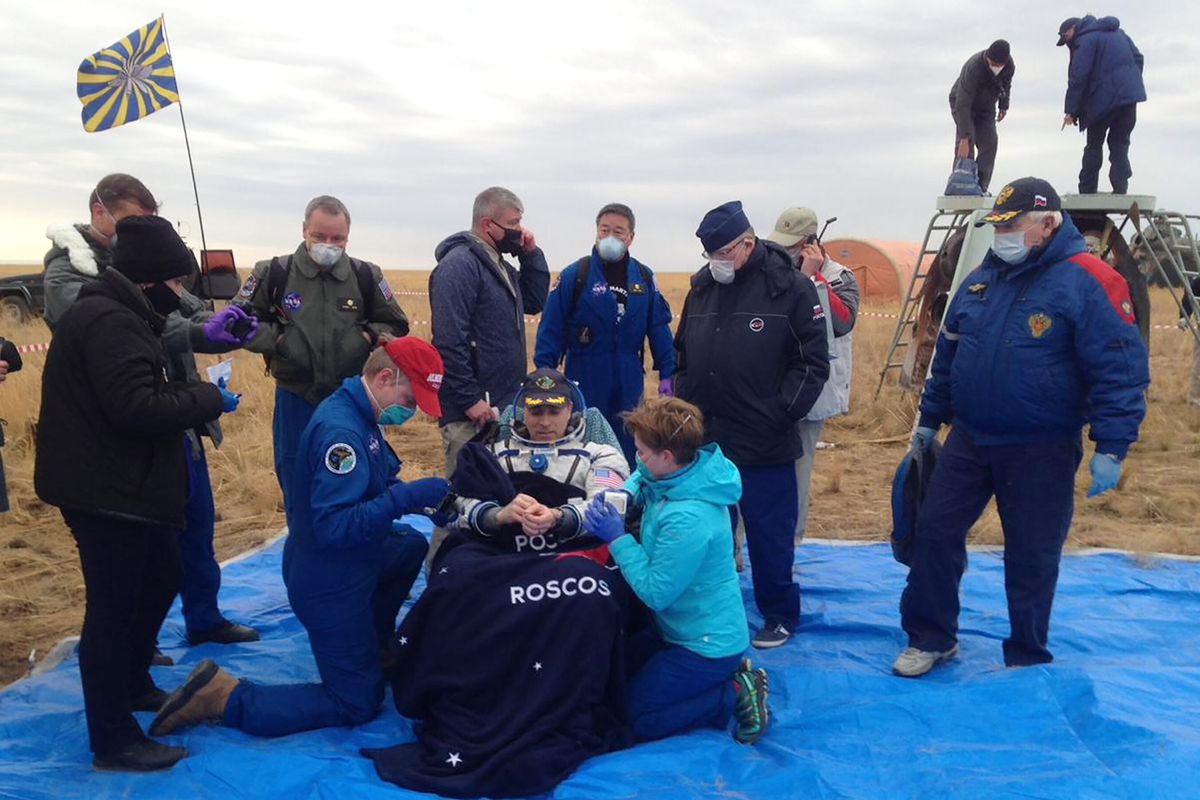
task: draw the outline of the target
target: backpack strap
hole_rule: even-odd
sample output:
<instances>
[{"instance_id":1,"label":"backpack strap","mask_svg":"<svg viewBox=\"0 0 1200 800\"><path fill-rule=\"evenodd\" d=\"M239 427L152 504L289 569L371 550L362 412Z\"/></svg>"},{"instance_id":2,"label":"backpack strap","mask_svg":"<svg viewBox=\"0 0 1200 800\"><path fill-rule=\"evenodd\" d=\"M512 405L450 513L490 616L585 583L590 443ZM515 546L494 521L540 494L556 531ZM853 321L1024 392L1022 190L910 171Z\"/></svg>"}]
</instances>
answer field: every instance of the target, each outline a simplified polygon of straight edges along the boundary
<instances>
[{"instance_id":1,"label":"backpack strap","mask_svg":"<svg viewBox=\"0 0 1200 800\"><path fill-rule=\"evenodd\" d=\"M577 270L572 292L571 312L573 312L585 287L589 281L590 277L590 256L586 256L579 259L575 265Z\"/></svg>"},{"instance_id":2,"label":"backpack strap","mask_svg":"<svg viewBox=\"0 0 1200 800\"><path fill-rule=\"evenodd\" d=\"M352 267L356 276L362 302L362 309L365 320L369 322L373 316L374 295L376 286L372 272L368 264L358 259L350 257Z\"/></svg>"}]
</instances>

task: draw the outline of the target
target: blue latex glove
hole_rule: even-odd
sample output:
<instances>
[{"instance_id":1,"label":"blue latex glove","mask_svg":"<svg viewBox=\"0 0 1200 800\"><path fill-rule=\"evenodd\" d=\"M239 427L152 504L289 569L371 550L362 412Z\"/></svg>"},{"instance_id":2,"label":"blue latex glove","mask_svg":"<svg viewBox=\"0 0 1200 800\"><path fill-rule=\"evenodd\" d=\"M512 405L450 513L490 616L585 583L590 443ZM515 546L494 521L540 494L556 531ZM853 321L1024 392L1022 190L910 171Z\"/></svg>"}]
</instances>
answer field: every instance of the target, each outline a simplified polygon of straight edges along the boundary
<instances>
[{"instance_id":1,"label":"blue latex glove","mask_svg":"<svg viewBox=\"0 0 1200 800\"><path fill-rule=\"evenodd\" d=\"M585 512L583 523L584 530L605 542L610 543L625 533L624 518L605 498L604 492L590 502Z\"/></svg>"},{"instance_id":2,"label":"blue latex glove","mask_svg":"<svg viewBox=\"0 0 1200 800\"><path fill-rule=\"evenodd\" d=\"M920 449L927 452L932 446L937 434L937 430L929 427L918 427L914 432L912 439L912 447Z\"/></svg>"},{"instance_id":3,"label":"blue latex glove","mask_svg":"<svg viewBox=\"0 0 1200 800\"><path fill-rule=\"evenodd\" d=\"M444 478L435 477L394 484L390 489L395 503L401 514L410 513L425 514L427 509L436 509L446 497L449 492L449 484Z\"/></svg>"},{"instance_id":4,"label":"blue latex glove","mask_svg":"<svg viewBox=\"0 0 1200 800\"><path fill-rule=\"evenodd\" d=\"M223 413L230 413L234 411L238 408L242 395L229 392L226 387L226 380L222 378L216 383L223 400Z\"/></svg>"},{"instance_id":5,"label":"blue latex glove","mask_svg":"<svg viewBox=\"0 0 1200 800\"><path fill-rule=\"evenodd\" d=\"M1109 454L1095 453L1090 462L1090 470L1092 477L1091 485L1087 493L1087 498L1092 498L1116 488L1120 479L1122 468L1122 462L1114 456Z\"/></svg>"},{"instance_id":6,"label":"blue latex glove","mask_svg":"<svg viewBox=\"0 0 1200 800\"><path fill-rule=\"evenodd\" d=\"M206 340L212 344L236 347L244 345L253 339L257 331L258 325L258 320L236 306L230 306L210 317L203 325L203 329ZM242 331L240 336L233 333L234 328Z\"/></svg>"}]
</instances>

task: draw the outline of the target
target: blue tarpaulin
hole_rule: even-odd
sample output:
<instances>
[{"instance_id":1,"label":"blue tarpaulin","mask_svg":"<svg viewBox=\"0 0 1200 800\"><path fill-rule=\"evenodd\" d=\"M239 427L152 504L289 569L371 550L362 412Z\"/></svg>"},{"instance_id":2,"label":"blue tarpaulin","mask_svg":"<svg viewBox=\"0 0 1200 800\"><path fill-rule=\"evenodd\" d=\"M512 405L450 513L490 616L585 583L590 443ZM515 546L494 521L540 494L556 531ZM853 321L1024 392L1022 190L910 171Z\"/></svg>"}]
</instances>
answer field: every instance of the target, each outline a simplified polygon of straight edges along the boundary
<instances>
[{"instance_id":1,"label":"blue tarpaulin","mask_svg":"<svg viewBox=\"0 0 1200 800\"><path fill-rule=\"evenodd\" d=\"M552 795L561 798L689 797L948 798L1194 798L1200 789L1200 564L1174 559L1137 560L1121 554L1067 556L1064 561L1051 627L1052 666L1004 669L1000 644L1008 630L1000 553L974 551L964 580L959 659L917 681L891 676L890 664L905 644L896 610L906 571L892 560L888 545L852 546L807 543L797 550L797 570L803 593L803 627L790 645L754 656L770 672L773 727L756 747L739 746L726 734L704 731L589 760ZM49 672L19 682L0 695L0 798L392 798L418 795L381 782L358 748L387 746L412 739L411 727L388 703L377 720L355 729L328 729L268 741L222 727L200 726L166 741L187 746L190 755L169 772L147 775L93 772L90 765L77 663L72 656ZM173 689L199 660L211 656L236 676L267 682L314 681L316 672L303 629L290 612L280 574L281 542L225 568L221 604L231 617L257 627L264 639L247 645L186 647L178 605L165 624L159 642L179 666L153 670L160 687ZM742 580L748 608L754 609L747 574Z\"/></svg>"}]
</instances>

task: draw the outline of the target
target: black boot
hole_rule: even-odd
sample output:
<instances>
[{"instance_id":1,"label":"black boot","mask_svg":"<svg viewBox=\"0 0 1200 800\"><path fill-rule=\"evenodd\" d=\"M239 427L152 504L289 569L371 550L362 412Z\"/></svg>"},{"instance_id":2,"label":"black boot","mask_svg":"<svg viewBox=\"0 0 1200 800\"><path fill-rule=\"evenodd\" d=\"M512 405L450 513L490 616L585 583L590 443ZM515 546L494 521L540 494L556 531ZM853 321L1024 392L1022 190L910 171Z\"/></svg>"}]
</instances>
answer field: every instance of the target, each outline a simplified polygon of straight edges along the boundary
<instances>
[{"instance_id":1,"label":"black boot","mask_svg":"<svg viewBox=\"0 0 1200 800\"><path fill-rule=\"evenodd\" d=\"M257 641L261 638L257 631L247 626L225 620L222 624L211 630L198 634L193 634L189 632L188 637L189 644L197 645L207 642L211 642L219 644L230 644Z\"/></svg>"},{"instance_id":2,"label":"black boot","mask_svg":"<svg viewBox=\"0 0 1200 800\"><path fill-rule=\"evenodd\" d=\"M188 754L185 748L164 745L151 739L144 739L108 755L95 755L93 762L94 769L104 771L117 771L146 772L168 769Z\"/></svg>"},{"instance_id":3,"label":"black boot","mask_svg":"<svg viewBox=\"0 0 1200 800\"><path fill-rule=\"evenodd\" d=\"M172 658L166 655L156 646L152 657L151 664L153 666L174 666L174 662Z\"/></svg>"}]
</instances>

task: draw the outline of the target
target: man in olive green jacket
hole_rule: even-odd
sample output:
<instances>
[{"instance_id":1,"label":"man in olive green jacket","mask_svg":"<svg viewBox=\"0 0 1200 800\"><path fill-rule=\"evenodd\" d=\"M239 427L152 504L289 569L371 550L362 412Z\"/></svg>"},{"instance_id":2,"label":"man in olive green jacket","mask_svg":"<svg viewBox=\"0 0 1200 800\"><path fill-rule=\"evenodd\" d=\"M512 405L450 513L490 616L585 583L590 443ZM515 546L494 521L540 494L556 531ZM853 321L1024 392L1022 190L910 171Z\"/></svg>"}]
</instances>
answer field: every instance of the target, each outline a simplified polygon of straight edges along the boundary
<instances>
[{"instance_id":1,"label":"man in olive green jacket","mask_svg":"<svg viewBox=\"0 0 1200 800\"><path fill-rule=\"evenodd\" d=\"M371 350L380 342L408 334L409 325L378 265L349 257L344 252L349 237L350 215L343 203L332 196L318 196L307 205L302 229L303 241L294 253L258 263L240 291L240 299L260 320L259 333L247 348L263 354L277 385L273 423L274 454L276 473L287 509L289 478L302 432L319 403L336 390L344 378L359 374Z\"/></svg>"}]
</instances>

